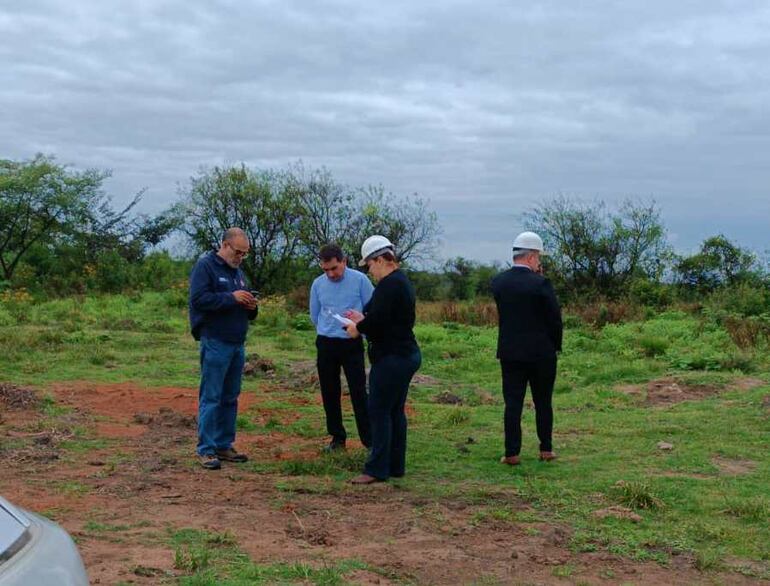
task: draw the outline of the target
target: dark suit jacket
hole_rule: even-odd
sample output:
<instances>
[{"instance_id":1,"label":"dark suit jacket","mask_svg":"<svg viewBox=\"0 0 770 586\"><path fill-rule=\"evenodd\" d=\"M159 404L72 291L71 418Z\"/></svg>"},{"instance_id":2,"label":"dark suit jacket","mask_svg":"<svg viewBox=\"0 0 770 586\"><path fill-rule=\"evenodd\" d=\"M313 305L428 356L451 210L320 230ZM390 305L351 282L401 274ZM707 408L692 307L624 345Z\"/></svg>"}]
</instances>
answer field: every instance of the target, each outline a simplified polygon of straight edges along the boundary
<instances>
[{"instance_id":1,"label":"dark suit jacket","mask_svg":"<svg viewBox=\"0 0 770 586\"><path fill-rule=\"evenodd\" d=\"M492 282L492 290L497 305L499 320L497 359L509 361L534 361L554 356L556 352L561 350L563 329L560 308L553 289L549 280L525 267L514 267L497 275Z\"/></svg>"}]
</instances>

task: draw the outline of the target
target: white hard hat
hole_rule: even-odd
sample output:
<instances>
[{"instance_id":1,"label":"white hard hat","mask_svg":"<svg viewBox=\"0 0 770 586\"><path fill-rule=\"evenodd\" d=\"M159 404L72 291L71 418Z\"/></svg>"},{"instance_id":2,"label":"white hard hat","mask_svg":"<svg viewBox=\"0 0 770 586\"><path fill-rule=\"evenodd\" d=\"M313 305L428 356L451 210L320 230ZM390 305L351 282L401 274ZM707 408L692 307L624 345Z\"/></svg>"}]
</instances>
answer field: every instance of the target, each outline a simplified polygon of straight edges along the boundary
<instances>
[{"instance_id":1,"label":"white hard hat","mask_svg":"<svg viewBox=\"0 0 770 586\"><path fill-rule=\"evenodd\" d=\"M365 266L368 259L373 258L379 253L384 252L387 250L394 251L394 246L389 239L381 235L373 235L365 240L361 247L361 259L358 266Z\"/></svg>"},{"instance_id":2,"label":"white hard hat","mask_svg":"<svg viewBox=\"0 0 770 586\"><path fill-rule=\"evenodd\" d=\"M544 248L542 239L535 233L530 231L526 231L519 234L514 241L513 246L514 249L523 249L539 251L542 254L544 254Z\"/></svg>"}]
</instances>

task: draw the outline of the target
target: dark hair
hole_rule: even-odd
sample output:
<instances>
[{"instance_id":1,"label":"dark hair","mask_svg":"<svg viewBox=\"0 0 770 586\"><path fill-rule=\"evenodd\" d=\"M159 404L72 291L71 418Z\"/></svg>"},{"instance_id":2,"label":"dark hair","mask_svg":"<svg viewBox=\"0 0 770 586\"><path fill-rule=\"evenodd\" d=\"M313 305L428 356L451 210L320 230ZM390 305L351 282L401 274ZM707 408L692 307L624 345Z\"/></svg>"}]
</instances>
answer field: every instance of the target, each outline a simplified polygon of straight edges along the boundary
<instances>
[{"instance_id":1,"label":"dark hair","mask_svg":"<svg viewBox=\"0 0 770 586\"><path fill-rule=\"evenodd\" d=\"M397 258L394 252L390 250L389 250L378 256L389 262L397 262Z\"/></svg>"},{"instance_id":2,"label":"dark hair","mask_svg":"<svg viewBox=\"0 0 770 586\"><path fill-rule=\"evenodd\" d=\"M345 256L340 246L336 244L330 243L322 246L318 254L319 258L321 262L328 262L334 259L340 262L344 261Z\"/></svg>"}]
</instances>

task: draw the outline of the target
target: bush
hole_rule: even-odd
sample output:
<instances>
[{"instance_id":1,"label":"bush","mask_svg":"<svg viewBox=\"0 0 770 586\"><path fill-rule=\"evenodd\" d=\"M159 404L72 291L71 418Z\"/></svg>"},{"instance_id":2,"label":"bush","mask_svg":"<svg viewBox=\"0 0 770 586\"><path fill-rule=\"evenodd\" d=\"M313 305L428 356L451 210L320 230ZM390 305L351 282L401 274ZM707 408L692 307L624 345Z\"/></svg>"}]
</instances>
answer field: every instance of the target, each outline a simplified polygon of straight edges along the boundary
<instances>
[{"instance_id":1,"label":"bush","mask_svg":"<svg viewBox=\"0 0 770 586\"><path fill-rule=\"evenodd\" d=\"M307 313L309 308L309 302L310 284L303 286L294 287L286 296L286 300L287 308L292 312L303 312Z\"/></svg>"},{"instance_id":2,"label":"bush","mask_svg":"<svg viewBox=\"0 0 770 586\"><path fill-rule=\"evenodd\" d=\"M292 322L292 326L295 330L302 331L310 331L316 329L310 317L307 313L298 313L293 317Z\"/></svg>"},{"instance_id":3,"label":"bush","mask_svg":"<svg viewBox=\"0 0 770 586\"><path fill-rule=\"evenodd\" d=\"M723 326L737 346L742 349L753 348L767 344L770 339L770 314L765 314L758 316L744 317L731 315L725 316L722 320Z\"/></svg>"},{"instance_id":4,"label":"bush","mask_svg":"<svg viewBox=\"0 0 770 586\"><path fill-rule=\"evenodd\" d=\"M711 311L724 312L735 315L746 316L759 316L763 314L770 314L770 290L766 287L743 283L735 286L721 288L713 293L706 301L706 305Z\"/></svg>"},{"instance_id":5,"label":"bush","mask_svg":"<svg viewBox=\"0 0 770 586\"><path fill-rule=\"evenodd\" d=\"M650 357L656 357L664 354L668 348L669 344L665 338L656 336L644 335L639 338L639 344L645 356Z\"/></svg>"},{"instance_id":6,"label":"bush","mask_svg":"<svg viewBox=\"0 0 770 586\"><path fill-rule=\"evenodd\" d=\"M636 279L630 284L628 292L629 301L637 305L658 307L659 308L666 307L672 303L674 299L674 290L672 286L647 279Z\"/></svg>"},{"instance_id":7,"label":"bush","mask_svg":"<svg viewBox=\"0 0 770 586\"><path fill-rule=\"evenodd\" d=\"M16 319L4 308L0 305L0 327L5 327L12 326L16 324Z\"/></svg>"},{"instance_id":8,"label":"bush","mask_svg":"<svg viewBox=\"0 0 770 586\"><path fill-rule=\"evenodd\" d=\"M582 303L578 303L572 304L565 308L564 313L568 313L578 318L583 323L592 325L596 327L602 327L608 324L612 324L630 321L637 321L642 319L644 312L642 307L628 300L613 301L601 300Z\"/></svg>"}]
</instances>

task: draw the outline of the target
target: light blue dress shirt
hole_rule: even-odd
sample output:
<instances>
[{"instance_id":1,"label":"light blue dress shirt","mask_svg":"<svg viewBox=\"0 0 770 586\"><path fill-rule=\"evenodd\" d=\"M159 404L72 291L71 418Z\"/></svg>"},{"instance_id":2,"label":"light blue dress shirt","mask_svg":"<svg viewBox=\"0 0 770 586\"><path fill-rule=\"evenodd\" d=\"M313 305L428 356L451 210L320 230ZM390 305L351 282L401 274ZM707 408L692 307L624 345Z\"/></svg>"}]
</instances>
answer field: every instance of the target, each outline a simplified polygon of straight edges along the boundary
<instances>
[{"instance_id":1,"label":"light blue dress shirt","mask_svg":"<svg viewBox=\"0 0 770 586\"><path fill-rule=\"evenodd\" d=\"M334 338L348 339L348 335L343 329L341 323L332 316L336 313L343 316L345 312L352 309L361 312L371 298L374 288L367 276L359 271L346 267L342 277L339 281L332 281L324 273L316 278L311 286L309 307L311 320L315 324L318 335Z\"/></svg>"}]
</instances>

